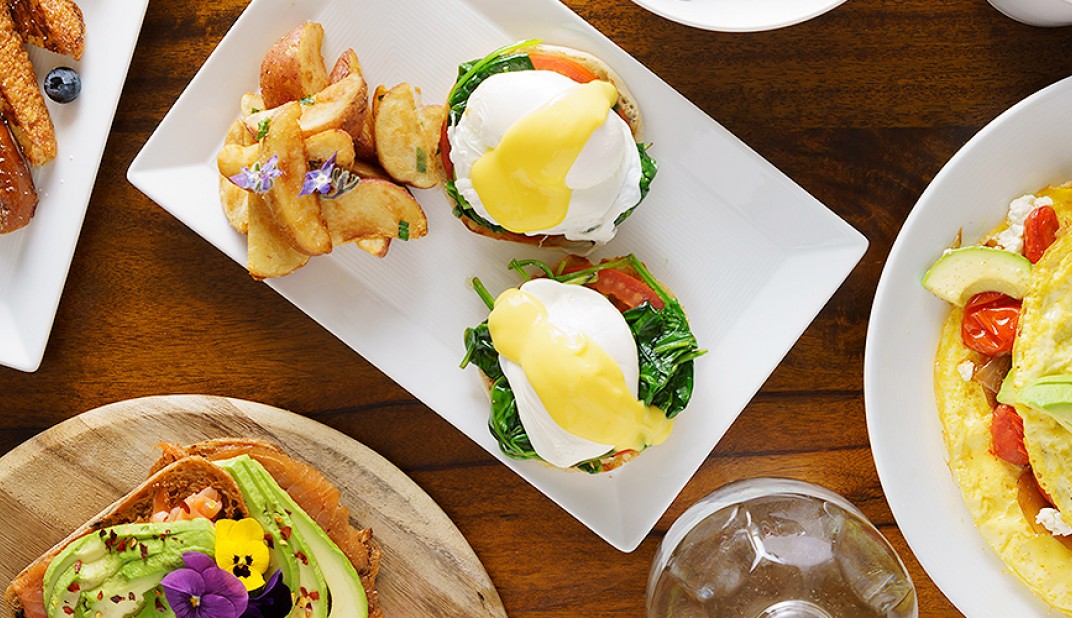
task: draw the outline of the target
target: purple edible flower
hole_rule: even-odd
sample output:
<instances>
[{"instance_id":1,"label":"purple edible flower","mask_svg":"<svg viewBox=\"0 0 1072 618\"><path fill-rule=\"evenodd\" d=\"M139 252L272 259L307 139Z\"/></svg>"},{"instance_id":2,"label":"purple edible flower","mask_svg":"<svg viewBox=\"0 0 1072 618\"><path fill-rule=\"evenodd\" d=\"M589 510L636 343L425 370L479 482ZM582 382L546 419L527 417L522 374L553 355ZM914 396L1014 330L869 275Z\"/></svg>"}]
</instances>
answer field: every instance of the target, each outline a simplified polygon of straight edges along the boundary
<instances>
[{"instance_id":1,"label":"purple edible flower","mask_svg":"<svg viewBox=\"0 0 1072 618\"><path fill-rule=\"evenodd\" d=\"M299 196L309 195L318 192L323 195L328 194L332 188L332 173L335 167L336 154L333 154L318 170L314 170L307 172Z\"/></svg>"},{"instance_id":2,"label":"purple edible flower","mask_svg":"<svg viewBox=\"0 0 1072 618\"><path fill-rule=\"evenodd\" d=\"M241 618L285 618L291 610L293 603L290 591L286 585L281 582L282 571L276 571L268 580L259 592L250 593L249 604Z\"/></svg>"},{"instance_id":3,"label":"purple edible flower","mask_svg":"<svg viewBox=\"0 0 1072 618\"><path fill-rule=\"evenodd\" d=\"M249 599L245 587L238 578L217 566L213 558L202 553L190 551L182 555L186 567L172 572L165 576L161 582L166 599L177 618L239 618L248 607Z\"/></svg>"},{"instance_id":4,"label":"purple edible flower","mask_svg":"<svg viewBox=\"0 0 1072 618\"><path fill-rule=\"evenodd\" d=\"M276 178L282 174L282 170L278 169L278 156L274 155L263 165L259 162L250 167L243 167L239 174L229 177L232 182L239 187L257 193L265 193L270 190Z\"/></svg>"}]
</instances>

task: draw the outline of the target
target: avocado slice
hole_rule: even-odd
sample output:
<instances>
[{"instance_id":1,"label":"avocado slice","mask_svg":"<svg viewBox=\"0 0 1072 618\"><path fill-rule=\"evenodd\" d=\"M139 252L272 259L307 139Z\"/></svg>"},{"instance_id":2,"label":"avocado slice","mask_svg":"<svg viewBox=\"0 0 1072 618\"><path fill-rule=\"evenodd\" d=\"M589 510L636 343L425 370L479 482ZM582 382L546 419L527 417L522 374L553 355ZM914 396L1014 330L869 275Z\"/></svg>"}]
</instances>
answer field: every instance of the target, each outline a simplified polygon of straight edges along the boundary
<instances>
[{"instance_id":1,"label":"avocado slice","mask_svg":"<svg viewBox=\"0 0 1072 618\"><path fill-rule=\"evenodd\" d=\"M1072 375L1064 374L1040 378L1022 388L1017 394L1017 402L1050 416L1067 429L1072 430Z\"/></svg>"},{"instance_id":2,"label":"avocado slice","mask_svg":"<svg viewBox=\"0 0 1072 618\"><path fill-rule=\"evenodd\" d=\"M189 521L163 523L125 524L108 528L77 539L54 558L45 574L43 587L45 607L50 618L123 618L139 615L149 606L157 616L174 616L162 601L165 611L162 615L157 609L155 591L165 575L184 566L182 554L188 551L197 551L210 556L214 555L215 531L211 521L202 518Z\"/></svg>"},{"instance_id":3,"label":"avocado slice","mask_svg":"<svg viewBox=\"0 0 1072 618\"><path fill-rule=\"evenodd\" d=\"M292 555L300 551L307 562L299 560L299 567L308 565L316 576L315 580L307 580L303 571L300 583L308 592L319 591L319 599L309 599L315 615L331 618L368 618L367 599L356 570L340 549L258 462L245 455L233 458L215 463L232 475L243 494L252 513L272 513L271 519L280 518L290 527L290 550L282 553ZM288 581L284 570L284 581L292 591L300 590ZM315 587L308 585L306 581L311 581ZM281 547L278 543L273 553Z\"/></svg>"},{"instance_id":4,"label":"avocado slice","mask_svg":"<svg viewBox=\"0 0 1072 618\"><path fill-rule=\"evenodd\" d=\"M957 306L963 306L976 294L989 291L999 292L1015 298L1023 298L1030 284L1032 263L1022 255L1001 249L981 246L971 246L947 251L924 275L923 286L934 295Z\"/></svg>"}]
</instances>

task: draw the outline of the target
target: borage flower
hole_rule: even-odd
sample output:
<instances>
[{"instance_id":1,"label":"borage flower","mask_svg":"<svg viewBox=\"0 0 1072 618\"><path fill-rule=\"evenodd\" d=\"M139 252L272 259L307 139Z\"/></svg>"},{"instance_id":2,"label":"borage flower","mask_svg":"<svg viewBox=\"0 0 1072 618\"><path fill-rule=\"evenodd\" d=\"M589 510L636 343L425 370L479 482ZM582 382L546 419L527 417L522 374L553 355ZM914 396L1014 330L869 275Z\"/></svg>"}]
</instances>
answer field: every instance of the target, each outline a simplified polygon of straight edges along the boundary
<instances>
[{"instance_id":1,"label":"borage flower","mask_svg":"<svg viewBox=\"0 0 1072 618\"><path fill-rule=\"evenodd\" d=\"M318 192L323 195L328 194L332 188L332 174L335 168L336 154L334 154L317 170L313 170L306 173L302 187L298 197L312 194Z\"/></svg>"},{"instance_id":2,"label":"borage flower","mask_svg":"<svg viewBox=\"0 0 1072 618\"><path fill-rule=\"evenodd\" d=\"M282 571L277 570L268 580L264 587L258 591L250 593L249 604L240 618L284 618L291 612L293 601L289 588L282 581Z\"/></svg>"},{"instance_id":3,"label":"borage flower","mask_svg":"<svg viewBox=\"0 0 1072 618\"><path fill-rule=\"evenodd\" d=\"M217 567L213 558L202 553L190 551L182 555L186 568L174 571L165 576L161 582L166 600L177 618L239 618L247 608L249 600L247 590L240 580L230 573Z\"/></svg>"},{"instance_id":4,"label":"borage flower","mask_svg":"<svg viewBox=\"0 0 1072 618\"><path fill-rule=\"evenodd\" d=\"M239 187L260 194L268 192L274 184L275 179L282 175L282 170L278 169L278 156L274 155L263 164L258 162L249 167L243 167L239 173L228 178Z\"/></svg>"},{"instance_id":5,"label":"borage flower","mask_svg":"<svg viewBox=\"0 0 1072 618\"><path fill-rule=\"evenodd\" d=\"M247 518L238 521L230 520L221 520L216 523L216 535L215 558L217 566L228 571L239 579L247 590L255 590L265 585L264 574L269 564L269 551L264 540L265 532L261 526L255 519Z\"/></svg>"}]
</instances>

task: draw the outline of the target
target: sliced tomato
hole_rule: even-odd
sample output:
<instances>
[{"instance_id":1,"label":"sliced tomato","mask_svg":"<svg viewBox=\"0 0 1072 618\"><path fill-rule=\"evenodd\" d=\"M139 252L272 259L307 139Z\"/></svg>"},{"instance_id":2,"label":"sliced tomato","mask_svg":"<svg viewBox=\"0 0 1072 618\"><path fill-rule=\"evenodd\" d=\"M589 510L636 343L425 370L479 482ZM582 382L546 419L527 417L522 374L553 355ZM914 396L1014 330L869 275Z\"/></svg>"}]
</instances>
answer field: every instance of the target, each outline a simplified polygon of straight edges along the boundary
<instances>
[{"instance_id":1,"label":"sliced tomato","mask_svg":"<svg viewBox=\"0 0 1072 618\"><path fill-rule=\"evenodd\" d=\"M997 292L983 292L972 297L965 307L961 330L962 340L966 347L988 356L999 356L1011 353L1016 334L1019 315L1021 307L1021 301Z\"/></svg>"},{"instance_id":2,"label":"sliced tomato","mask_svg":"<svg viewBox=\"0 0 1072 618\"><path fill-rule=\"evenodd\" d=\"M616 269L607 269L598 272L596 281L585 285L610 298L619 309L623 311L637 307L646 301L650 303L655 309L660 310L664 308L664 303L657 293L649 286L641 280L628 272ZM563 274L568 274L589 268L593 265L586 259L571 255L563 259L556 269Z\"/></svg>"},{"instance_id":3,"label":"sliced tomato","mask_svg":"<svg viewBox=\"0 0 1072 618\"><path fill-rule=\"evenodd\" d=\"M579 83L586 83L598 79L597 75L579 63L559 55L537 51L530 51L528 55L534 69L552 71L563 75Z\"/></svg>"},{"instance_id":4,"label":"sliced tomato","mask_svg":"<svg viewBox=\"0 0 1072 618\"><path fill-rule=\"evenodd\" d=\"M1058 218L1054 209L1048 206L1043 206L1033 210L1025 219L1024 234L1024 254L1032 263L1036 263L1055 240L1060 226Z\"/></svg>"},{"instance_id":5,"label":"sliced tomato","mask_svg":"<svg viewBox=\"0 0 1072 618\"><path fill-rule=\"evenodd\" d=\"M1000 404L993 410L990 429L992 441L991 448L991 453L1001 459L1018 466L1024 466L1030 464L1024 441L1024 435L1023 420L1012 406Z\"/></svg>"},{"instance_id":6,"label":"sliced tomato","mask_svg":"<svg viewBox=\"0 0 1072 618\"><path fill-rule=\"evenodd\" d=\"M440 154L443 167L448 180L454 179L454 174L453 165L450 156L450 145L447 133L447 122L443 122L439 143Z\"/></svg>"}]
</instances>

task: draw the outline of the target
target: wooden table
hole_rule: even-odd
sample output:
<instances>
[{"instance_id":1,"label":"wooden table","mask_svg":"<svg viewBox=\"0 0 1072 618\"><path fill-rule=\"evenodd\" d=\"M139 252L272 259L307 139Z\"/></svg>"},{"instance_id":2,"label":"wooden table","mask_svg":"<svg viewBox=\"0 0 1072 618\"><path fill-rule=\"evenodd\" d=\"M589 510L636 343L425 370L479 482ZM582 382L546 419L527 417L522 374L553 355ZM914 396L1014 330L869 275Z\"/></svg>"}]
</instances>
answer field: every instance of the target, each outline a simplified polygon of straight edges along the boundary
<instances>
[{"instance_id":1,"label":"wooden table","mask_svg":"<svg viewBox=\"0 0 1072 618\"><path fill-rule=\"evenodd\" d=\"M512 616L642 615L648 564L667 527L686 507L725 482L761 474L796 477L824 484L859 505L901 552L918 587L921 616L957 614L915 561L890 514L869 452L862 388L864 341L873 292L892 241L916 199L947 159L984 124L1023 97L1072 73L1072 39L1069 29L1036 29L1007 20L982 0L852 0L826 16L780 31L751 34L710 33L667 22L624 0L569 0L567 4L866 235L872 244L861 262L640 547L630 555L617 552L311 320L125 182L125 170L156 125L245 6L241 0L174 0L150 5L43 364L33 375L0 367L0 452L77 413L113 401L150 394L207 393L255 400L295 410L347 433L381 453L415 479L451 516L484 562Z\"/></svg>"}]
</instances>

